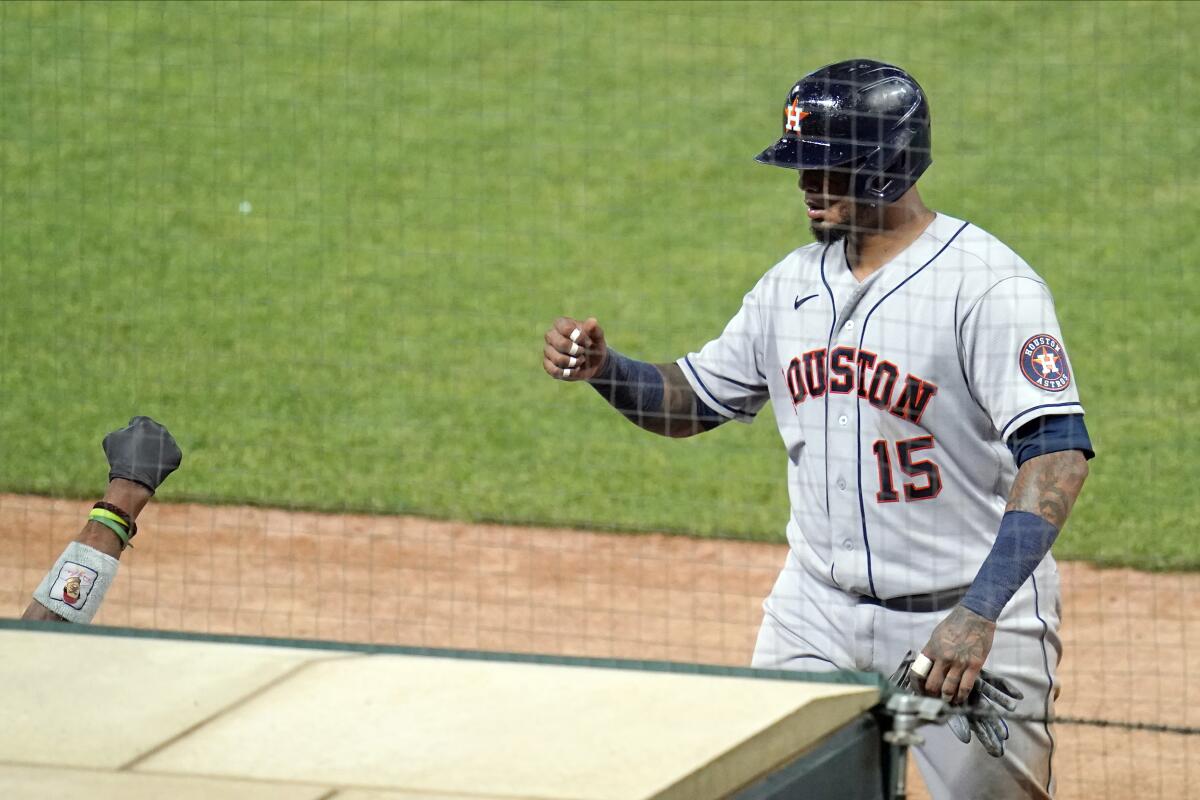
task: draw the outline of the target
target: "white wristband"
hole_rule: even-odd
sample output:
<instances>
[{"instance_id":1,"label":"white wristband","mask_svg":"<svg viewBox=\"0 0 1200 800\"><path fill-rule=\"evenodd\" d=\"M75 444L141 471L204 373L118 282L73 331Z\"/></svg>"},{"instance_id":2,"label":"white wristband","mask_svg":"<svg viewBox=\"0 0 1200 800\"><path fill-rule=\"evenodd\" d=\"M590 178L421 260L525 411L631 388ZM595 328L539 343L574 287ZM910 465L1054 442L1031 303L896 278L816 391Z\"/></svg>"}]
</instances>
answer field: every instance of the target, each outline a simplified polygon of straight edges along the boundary
<instances>
[{"instance_id":1,"label":"white wristband","mask_svg":"<svg viewBox=\"0 0 1200 800\"><path fill-rule=\"evenodd\" d=\"M54 566L43 579L33 594L34 599L49 610L70 622L85 624L90 623L98 610L118 568L118 560L87 545L72 540L68 545Z\"/></svg>"}]
</instances>

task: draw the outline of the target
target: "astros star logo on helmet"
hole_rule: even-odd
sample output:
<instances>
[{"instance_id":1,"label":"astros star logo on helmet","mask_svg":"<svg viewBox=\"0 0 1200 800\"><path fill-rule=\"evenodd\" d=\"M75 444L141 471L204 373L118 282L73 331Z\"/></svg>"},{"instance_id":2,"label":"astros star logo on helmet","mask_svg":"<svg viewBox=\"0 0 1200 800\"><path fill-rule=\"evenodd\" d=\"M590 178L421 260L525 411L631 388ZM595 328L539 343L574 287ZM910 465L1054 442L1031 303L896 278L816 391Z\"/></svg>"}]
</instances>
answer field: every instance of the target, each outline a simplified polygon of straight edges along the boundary
<instances>
[{"instance_id":1,"label":"astros star logo on helmet","mask_svg":"<svg viewBox=\"0 0 1200 800\"><path fill-rule=\"evenodd\" d=\"M799 133L800 129L800 123L805 117L809 116L809 112L802 111L799 107L799 99L797 96L790 105L785 107L786 123L786 130Z\"/></svg>"}]
</instances>

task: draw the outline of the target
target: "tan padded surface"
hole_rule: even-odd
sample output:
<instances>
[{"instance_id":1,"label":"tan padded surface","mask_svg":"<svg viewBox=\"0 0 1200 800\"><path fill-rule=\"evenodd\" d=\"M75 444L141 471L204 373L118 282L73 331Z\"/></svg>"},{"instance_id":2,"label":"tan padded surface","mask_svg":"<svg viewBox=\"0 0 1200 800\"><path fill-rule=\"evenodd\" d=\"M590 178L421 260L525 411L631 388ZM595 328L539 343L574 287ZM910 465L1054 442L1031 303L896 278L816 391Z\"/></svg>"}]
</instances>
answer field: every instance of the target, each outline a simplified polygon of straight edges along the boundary
<instances>
[{"instance_id":1,"label":"tan padded surface","mask_svg":"<svg viewBox=\"0 0 1200 800\"><path fill-rule=\"evenodd\" d=\"M437 791L564 798L716 797L777 765L789 753L755 746L730 754L737 745L771 737L775 726L784 726L793 753L875 703L875 689L738 678L397 656L379 656L316 664L146 760L146 769L384 787ZM663 791L720 758L720 768L670 795Z\"/></svg>"},{"instance_id":2,"label":"tan padded surface","mask_svg":"<svg viewBox=\"0 0 1200 800\"><path fill-rule=\"evenodd\" d=\"M440 793L432 793L424 791L388 790L345 789L337 793L327 800L515 800L509 797L498 798L494 795L466 794L457 794L450 796Z\"/></svg>"},{"instance_id":3,"label":"tan padded surface","mask_svg":"<svg viewBox=\"0 0 1200 800\"><path fill-rule=\"evenodd\" d=\"M5 800L182 800L318 800L328 793L328 788L297 785L271 785L254 782L221 780L193 777L162 776L87 770L64 769L60 767L23 767L0 765L0 789Z\"/></svg>"},{"instance_id":4,"label":"tan padded surface","mask_svg":"<svg viewBox=\"0 0 1200 800\"><path fill-rule=\"evenodd\" d=\"M0 786L11 780L30 796L143 797L333 797L337 800L537 798L695 800L720 797L777 767L877 702L877 690L868 687L618 669L395 655L372 655L278 647L0 630L0 683L6 722L0 733ZM62 765L59 772L38 769L33 765Z\"/></svg>"},{"instance_id":5,"label":"tan padded surface","mask_svg":"<svg viewBox=\"0 0 1200 800\"><path fill-rule=\"evenodd\" d=\"M66 764L77 767L116 768L258 690L309 660L329 657L328 653L273 647L235 646L196 642L0 630L0 706L3 710L4 729L0 736L0 761L36 764Z\"/></svg>"}]
</instances>

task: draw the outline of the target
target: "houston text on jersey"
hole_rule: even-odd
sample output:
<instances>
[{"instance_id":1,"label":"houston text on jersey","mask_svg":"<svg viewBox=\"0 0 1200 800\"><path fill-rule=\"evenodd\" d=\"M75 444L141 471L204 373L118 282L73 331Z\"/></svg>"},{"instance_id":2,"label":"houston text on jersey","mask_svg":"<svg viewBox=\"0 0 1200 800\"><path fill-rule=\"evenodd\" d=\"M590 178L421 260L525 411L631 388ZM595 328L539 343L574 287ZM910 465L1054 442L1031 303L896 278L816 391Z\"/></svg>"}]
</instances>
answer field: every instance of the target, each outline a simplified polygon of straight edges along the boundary
<instances>
[{"instance_id":1,"label":"houston text on jersey","mask_svg":"<svg viewBox=\"0 0 1200 800\"><path fill-rule=\"evenodd\" d=\"M858 396L880 409L887 409L895 416L918 424L930 401L938 390L937 385L907 373L897 395L900 371L896 364L888 360L880 360L876 353L847 346L838 346L830 352L825 348L810 350L792 359L784 372L793 404L798 405L808 398L818 398L826 393L845 394L857 391Z\"/></svg>"}]
</instances>

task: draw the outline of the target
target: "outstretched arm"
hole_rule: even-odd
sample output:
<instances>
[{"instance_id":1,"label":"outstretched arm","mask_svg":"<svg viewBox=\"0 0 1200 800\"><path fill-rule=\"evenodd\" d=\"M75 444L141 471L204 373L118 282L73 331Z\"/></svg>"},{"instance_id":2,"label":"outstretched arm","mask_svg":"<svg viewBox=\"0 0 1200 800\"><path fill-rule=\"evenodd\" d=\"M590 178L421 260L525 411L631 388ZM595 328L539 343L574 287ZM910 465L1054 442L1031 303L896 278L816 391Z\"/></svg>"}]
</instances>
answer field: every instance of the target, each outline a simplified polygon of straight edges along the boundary
<instances>
[{"instance_id":1,"label":"outstretched arm","mask_svg":"<svg viewBox=\"0 0 1200 800\"><path fill-rule=\"evenodd\" d=\"M687 437L709 430L724 422L725 418L706 406L698 397L676 363L652 364L631 359L608 347L602 330L594 317L582 322L563 316L546 332L543 365L545 371L554 378L567 381L587 381L615 408L633 423L644 429L664 436Z\"/></svg>"},{"instance_id":2,"label":"outstretched arm","mask_svg":"<svg viewBox=\"0 0 1200 800\"><path fill-rule=\"evenodd\" d=\"M924 683L926 693L959 703L965 701L991 649L997 619L1004 607L1049 551L1077 499L1088 473L1087 459L1083 451L1073 449L1048 453L1030 458L1020 466L996 541L965 597L935 629L923 652L933 663Z\"/></svg>"},{"instance_id":3,"label":"outstretched arm","mask_svg":"<svg viewBox=\"0 0 1200 800\"><path fill-rule=\"evenodd\" d=\"M109 463L109 482L103 500L95 505L79 534L70 543L38 587L21 619L29 620L89 623L103 602L104 596L116 573L119 558L138 530L135 521L157 488L181 463L182 455L173 437L166 428L148 417L139 416L131 419L128 425L105 436L102 445Z\"/></svg>"},{"instance_id":4,"label":"outstretched arm","mask_svg":"<svg viewBox=\"0 0 1200 800\"><path fill-rule=\"evenodd\" d=\"M151 492L145 487L132 481L116 478L109 482L102 501L125 510L134 521L151 498ZM94 549L107 556L119 560L125 545L113 530L97 520L88 519L74 541ZM67 622L68 620L43 605L37 600L31 600L21 619L30 620Z\"/></svg>"}]
</instances>

